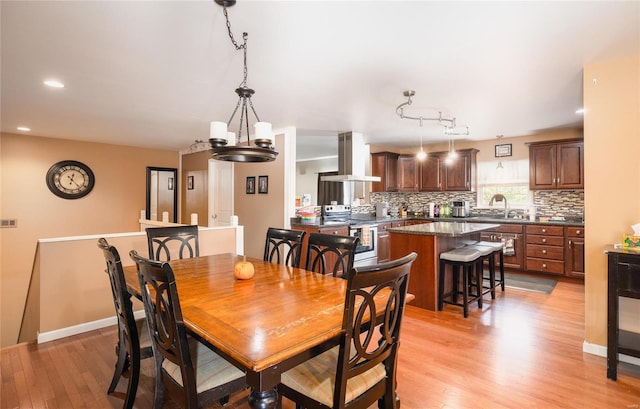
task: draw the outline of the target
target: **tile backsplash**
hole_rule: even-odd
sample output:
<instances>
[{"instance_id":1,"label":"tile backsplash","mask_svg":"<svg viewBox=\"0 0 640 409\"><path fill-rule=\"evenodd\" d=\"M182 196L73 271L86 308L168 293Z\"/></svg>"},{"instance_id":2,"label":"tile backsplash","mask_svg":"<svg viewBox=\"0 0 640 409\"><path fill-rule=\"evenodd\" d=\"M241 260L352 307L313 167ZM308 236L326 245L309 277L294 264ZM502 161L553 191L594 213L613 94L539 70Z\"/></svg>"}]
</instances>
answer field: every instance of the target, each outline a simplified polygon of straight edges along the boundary
<instances>
[{"instance_id":1,"label":"tile backsplash","mask_svg":"<svg viewBox=\"0 0 640 409\"><path fill-rule=\"evenodd\" d=\"M454 201L469 201L472 214L487 214L504 212L499 209L476 209L476 192L424 192L408 193L386 192L371 192L370 197L370 205L356 206L352 208L352 213L375 213L375 203L386 202L391 206L401 206L406 205L409 212L425 212L428 208L428 203L433 202L439 204ZM584 213L584 190L544 190L540 191L532 191L533 206L536 206L536 216L563 216L567 218L582 218Z\"/></svg>"}]
</instances>

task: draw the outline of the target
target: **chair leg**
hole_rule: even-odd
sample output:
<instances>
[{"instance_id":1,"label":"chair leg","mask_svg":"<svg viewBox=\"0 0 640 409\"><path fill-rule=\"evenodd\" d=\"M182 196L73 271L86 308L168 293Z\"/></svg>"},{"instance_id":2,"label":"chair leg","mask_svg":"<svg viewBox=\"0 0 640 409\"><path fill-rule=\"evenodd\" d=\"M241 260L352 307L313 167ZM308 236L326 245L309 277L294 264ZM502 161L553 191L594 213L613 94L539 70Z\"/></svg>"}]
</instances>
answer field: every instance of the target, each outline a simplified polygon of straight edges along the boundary
<instances>
[{"instance_id":1,"label":"chair leg","mask_svg":"<svg viewBox=\"0 0 640 409\"><path fill-rule=\"evenodd\" d=\"M108 389L108 394L112 394L114 392L118 382L124 371L125 366L127 359L127 353L125 345L120 333L118 342L116 345L116 350L117 360L115 365L114 372L112 380Z\"/></svg>"},{"instance_id":2,"label":"chair leg","mask_svg":"<svg viewBox=\"0 0 640 409\"><path fill-rule=\"evenodd\" d=\"M475 279L477 299L477 304L479 308L482 308L483 302L482 297L483 299L482 269L479 269L477 264L469 264L469 274L472 281L474 276L474 270L475 272Z\"/></svg>"},{"instance_id":3,"label":"chair leg","mask_svg":"<svg viewBox=\"0 0 640 409\"><path fill-rule=\"evenodd\" d=\"M455 265L452 265L452 273L453 271L452 278L452 301L454 304L457 303L459 290L459 267L457 264L453 264ZM462 294L466 294L467 290L464 290L466 291ZM462 283L466 283L465 279Z\"/></svg>"},{"instance_id":4,"label":"chair leg","mask_svg":"<svg viewBox=\"0 0 640 409\"><path fill-rule=\"evenodd\" d=\"M468 296L469 290L468 285L469 287L468 276L469 276L468 271L469 266L465 266L464 268L463 266L463 293L462 291L463 299L463 312L464 318L468 318Z\"/></svg>"},{"instance_id":5,"label":"chair leg","mask_svg":"<svg viewBox=\"0 0 640 409\"><path fill-rule=\"evenodd\" d=\"M156 370L155 389L154 398L153 409L161 409L164 399L164 385L162 379L162 359L156 357L155 362ZM154 356L156 356L155 351L154 352Z\"/></svg>"},{"instance_id":6,"label":"chair leg","mask_svg":"<svg viewBox=\"0 0 640 409\"><path fill-rule=\"evenodd\" d=\"M504 271L504 255L502 249L499 253L500 267L500 277L501 287L501 291L505 291Z\"/></svg>"},{"instance_id":7,"label":"chair leg","mask_svg":"<svg viewBox=\"0 0 640 409\"><path fill-rule=\"evenodd\" d=\"M444 300L444 288L445 270L446 266L442 259L439 263L439 270L438 293L438 311L442 311L443 310Z\"/></svg>"},{"instance_id":8,"label":"chair leg","mask_svg":"<svg viewBox=\"0 0 640 409\"><path fill-rule=\"evenodd\" d=\"M123 408L126 409L132 409L134 404L135 399L139 380L140 370L140 353L139 349L136 351L132 351L130 358L130 373L128 385Z\"/></svg>"},{"instance_id":9,"label":"chair leg","mask_svg":"<svg viewBox=\"0 0 640 409\"><path fill-rule=\"evenodd\" d=\"M492 253L488 258L489 264L489 275L490 279L491 295L491 299L495 299L496 295L495 294L495 257Z\"/></svg>"}]
</instances>

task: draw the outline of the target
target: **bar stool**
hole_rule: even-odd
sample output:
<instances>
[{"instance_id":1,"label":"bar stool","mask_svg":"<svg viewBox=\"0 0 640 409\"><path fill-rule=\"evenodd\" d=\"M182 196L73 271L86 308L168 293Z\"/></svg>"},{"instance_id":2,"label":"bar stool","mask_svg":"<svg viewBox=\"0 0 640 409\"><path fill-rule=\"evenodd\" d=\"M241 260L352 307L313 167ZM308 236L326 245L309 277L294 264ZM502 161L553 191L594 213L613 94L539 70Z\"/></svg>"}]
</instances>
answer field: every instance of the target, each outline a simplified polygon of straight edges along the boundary
<instances>
[{"instance_id":1,"label":"bar stool","mask_svg":"<svg viewBox=\"0 0 640 409\"><path fill-rule=\"evenodd\" d=\"M481 282L482 294L483 295L491 292L491 298L495 300L495 263L494 252L496 251L495 246L489 246L477 244L467 246L480 252L480 256L477 265L477 279ZM484 277L484 261L487 260L489 265L489 277ZM488 285L483 284L485 280L489 281ZM473 286L473 283L469 284Z\"/></svg>"},{"instance_id":2,"label":"bar stool","mask_svg":"<svg viewBox=\"0 0 640 409\"><path fill-rule=\"evenodd\" d=\"M482 308L482 274L476 274L475 278L476 289L475 293L469 293L469 287L473 280L475 267L482 256L481 252L469 246L466 246L441 253L439 259L438 306L440 312L443 308L444 303L455 305L463 307L464 318L468 318L468 304L477 300L478 307ZM444 292L444 284L447 264L451 266L452 275L452 291L446 294ZM462 266L462 291L459 290L460 268ZM458 292L462 292L463 300L461 304L457 302ZM444 299L451 296L451 302Z\"/></svg>"},{"instance_id":3,"label":"bar stool","mask_svg":"<svg viewBox=\"0 0 640 409\"><path fill-rule=\"evenodd\" d=\"M490 284L494 287L501 286L501 291L505 292L504 267L504 261L503 244L500 242L480 241L475 244L481 246L490 247L493 249L493 253L491 257L488 258L489 263L490 275L492 270L494 278L492 282L490 276ZM499 259L499 271L500 277L495 279L495 259L497 255Z\"/></svg>"}]
</instances>

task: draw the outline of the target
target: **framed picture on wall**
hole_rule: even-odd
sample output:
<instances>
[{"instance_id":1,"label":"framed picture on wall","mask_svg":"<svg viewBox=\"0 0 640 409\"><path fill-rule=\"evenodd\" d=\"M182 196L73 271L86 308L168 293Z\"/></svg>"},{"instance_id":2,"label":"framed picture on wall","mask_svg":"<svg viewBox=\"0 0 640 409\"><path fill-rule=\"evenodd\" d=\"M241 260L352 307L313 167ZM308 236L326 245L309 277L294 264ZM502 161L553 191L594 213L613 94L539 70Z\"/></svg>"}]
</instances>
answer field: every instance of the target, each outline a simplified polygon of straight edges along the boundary
<instances>
[{"instance_id":1,"label":"framed picture on wall","mask_svg":"<svg viewBox=\"0 0 640 409\"><path fill-rule=\"evenodd\" d=\"M187 181L187 189L189 190L193 190L194 188L194 176L188 176Z\"/></svg>"},{"instance_id":2,"label":"framed picture on wall","mask_svg":"<svg viewBox=\"0 0 640 409\"><path fill-rule=\"evenodd\" d=\"M258 183L258 193L261 194L267 194L268 192L268 176L259 176Z\"/></svg>"},{"instance_id":3,"label":"framed picture on wall","mask_svg":"<svg viewBox=\"0 0 640 409\"><path fill-rule=\"evenodd\" d=\"M246 194L255 194L255 176L251 176L246 178Z\"/></svg>"},{"instance_id":4,"label":"framed picture on wall","mask_svg":"<svg viewBox=\"0 0 640 409\"><path fill-rule=\"evenodd\" d=\"M507 157L512 156L512 144L498 144L500 145L495 145L495 157Z\"/></svg>"}]
</instances>

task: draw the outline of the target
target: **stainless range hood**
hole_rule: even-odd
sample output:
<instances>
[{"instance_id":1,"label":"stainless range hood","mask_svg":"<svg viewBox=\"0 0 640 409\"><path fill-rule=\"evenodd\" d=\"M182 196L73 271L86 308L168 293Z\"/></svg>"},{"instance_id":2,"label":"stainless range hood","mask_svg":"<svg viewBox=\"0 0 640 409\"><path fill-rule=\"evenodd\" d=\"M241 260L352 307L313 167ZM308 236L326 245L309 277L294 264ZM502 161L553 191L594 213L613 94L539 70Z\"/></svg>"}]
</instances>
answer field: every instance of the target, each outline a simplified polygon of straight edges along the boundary
<instances>
[{"instance_id":1,"label":"stainless range hood","mask_svg":"<svg viewBox=\"0 0 640 409\"><path fill-rule=\"evenodd\" d=\"M369 146L364 144L363 135L359 133L349 132L338 134L338 160L339 164L338 169L338 175L334 176L325 176L321 177L321 181L339 182L380 182L382 178L375 176L365 176L365 166L366 162L369 157Z\"/></svg>"}]
</instances>

